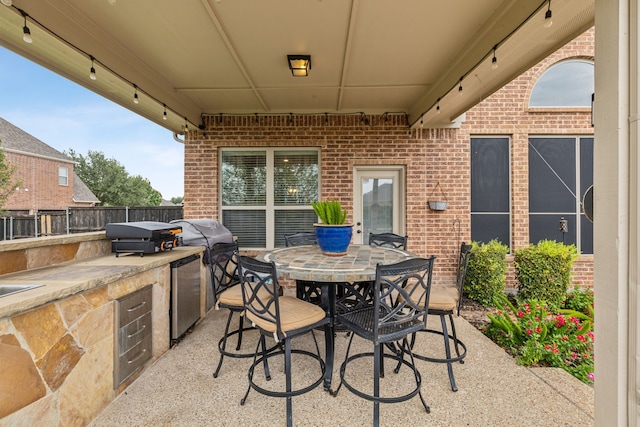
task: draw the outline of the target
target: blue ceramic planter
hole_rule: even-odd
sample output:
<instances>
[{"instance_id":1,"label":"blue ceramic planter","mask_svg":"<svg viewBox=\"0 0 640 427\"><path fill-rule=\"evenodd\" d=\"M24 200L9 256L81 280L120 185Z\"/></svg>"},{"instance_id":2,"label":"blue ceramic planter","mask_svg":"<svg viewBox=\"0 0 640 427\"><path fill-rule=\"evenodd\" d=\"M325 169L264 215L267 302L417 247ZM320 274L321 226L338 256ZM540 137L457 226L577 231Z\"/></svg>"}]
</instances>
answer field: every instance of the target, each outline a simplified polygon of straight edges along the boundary
<instances>
[{"instance_id":1,"label":"blue ceramic planter","mask_svg":"<svg viewBox=\"0 0 640 427\"><path fill-rule=\"evenodd\" d=\"M336 225L314 224L317 242L323 254L330 256L341 256L346 255L348 247L350 243L352 235L352 229L353 225Z\"/></svg>"}]
</instances>

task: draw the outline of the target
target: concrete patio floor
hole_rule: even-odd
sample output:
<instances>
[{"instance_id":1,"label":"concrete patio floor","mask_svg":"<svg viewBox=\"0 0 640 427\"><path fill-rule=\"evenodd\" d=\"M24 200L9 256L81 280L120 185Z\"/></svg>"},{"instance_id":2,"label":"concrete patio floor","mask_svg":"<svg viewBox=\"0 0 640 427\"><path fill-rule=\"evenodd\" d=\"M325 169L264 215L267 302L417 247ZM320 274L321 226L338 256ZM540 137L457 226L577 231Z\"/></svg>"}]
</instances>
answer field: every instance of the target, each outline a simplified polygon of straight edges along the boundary
<instances>
[{"instance_id":1,"label":"concrete patio floor","mask_svg":"<svg viewBox=\"0 0 640 427\"><path fill-rule=\"evenodd\" d=\"M468 354L464 364L454 364L454 372L459 391L451 392L446 365L417 361L423 378L422 393L432 413L426 414L417 396L403 403L381 405L381 426L423 425L428 426L589 426L594 424L593 389L558 368L528 368L517 366L513 359L460 316L456 321L459 337L467 344ZM217 343L222 333L227 312L212 310L189 334L160 358L97 417L90 426L272 426L285 424L285 399L263 396L252 389L244 407L239 403L247 387L246 371L251 359L236 359L226 358L218 378L211 377L219 358ZM372 424L373 404L357 397L343 386L337 397L333 397L321 387L293 399L293 423L302 426L367 426ZM404 368L396 376L390 366L383 383L395 391L402 388L405 381L411 381L410 370ZM339 383L339 366L344 357L348 340L345 333L339 332L336 338L336 364L333 377L333 388ZM422 334L416 350L425 353L428 348L440 349L443 343L432 334ZM370 381L370 369L355 364L351 381L359 385ZM273 378L267 387L276 387L281 384L282 364L272 363L271 371ZM311 349L313 345L311 334L294 341L294 347ZM294 362L298 369L293 375L302 378L308 370L304 361ZM351 352L369 348L368 343L355 337ZM247 344L254 345L257 335L247 335ZM323 352L323 333L317 332L319 343ZM429 320L431 326L440 323L433 315Z\"/></svg>"}]
</instances>

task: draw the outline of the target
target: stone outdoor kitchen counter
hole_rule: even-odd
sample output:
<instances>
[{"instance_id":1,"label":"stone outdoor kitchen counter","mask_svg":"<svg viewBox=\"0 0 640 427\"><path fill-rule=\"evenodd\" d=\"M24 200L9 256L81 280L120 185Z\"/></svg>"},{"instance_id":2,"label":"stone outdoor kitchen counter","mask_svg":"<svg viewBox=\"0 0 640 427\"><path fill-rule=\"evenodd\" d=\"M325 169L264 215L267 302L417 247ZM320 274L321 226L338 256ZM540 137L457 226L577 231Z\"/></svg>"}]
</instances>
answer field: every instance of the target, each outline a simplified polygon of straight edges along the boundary
<instances>
[{"instance_id":1,"label":"stone outdoor kitchen counter","mask_svg":"<svg viewBox=\"0 0 640 427\"><path fill-rule=\"evenodd\" d=\"M113 254L101 256L81 261L74 261L10 274L0 275L0 285L7 284L35 284L43 286L0 298L0 318L11 316L48 303L57 300L129 277L160 266L165 266L174 261L193 254L202 254L203 247L179 247L167 252L140 256L136 254L121 254L117 257Z\"/></svg>"},{"instance_id":2,"label":"stone outdoor kitchen counter","mask_svg":"<svg viewBox=\"0 0 640 427\"><path fill-rule=\"evenodd\" d=\"M45 285L0 298L0 425L48 425L85 426L138 376L144 369L170 348L169 329L170 263L193 254L202 254L204 247L178 247L166 252L144 255L107 253L111 244L102 234L49 238L0 244L0 285ZM115 315L116 300L148 286L152 288L151 335L152 341L151 358L134 374L121 384L114 381ZM206 271L201 264L201 290L206 286ZM205 301L201 300L201 316L205 311Z\"/></svg>"}]
</instances>

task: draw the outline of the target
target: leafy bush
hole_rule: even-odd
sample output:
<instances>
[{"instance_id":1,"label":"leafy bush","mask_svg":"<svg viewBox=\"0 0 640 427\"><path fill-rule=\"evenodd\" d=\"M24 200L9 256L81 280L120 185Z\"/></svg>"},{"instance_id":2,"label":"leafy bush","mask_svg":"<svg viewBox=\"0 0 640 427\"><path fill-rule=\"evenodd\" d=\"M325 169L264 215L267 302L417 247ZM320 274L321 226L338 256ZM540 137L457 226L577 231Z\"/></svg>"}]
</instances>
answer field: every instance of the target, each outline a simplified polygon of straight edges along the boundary
<instances>
[{"instance_id":1,"label":"leafy bush","mask_svg":"<svg viewBox=\"0 0 640 427\"><path fill-rule=\"evenodd\" d=\"M485 244L480 244L476 242L472 242L472 249L468 264L465 280L465 285L464 290L468 297L480 303L486 307L493 307L495 297L499 295L503 295L505 291L505 287L507 263L505 258L509 248L495 239Z\"/></svg>"},{"instance_id":2,"label":"leafy bush","mask_svg":"<svg viewBox=\"0 0 640 427\"><path fill-rule=\"evenodd\" d=\"M536 300L545 301L550 308L557 309L565 299L569 287L573 263L577 256L576 246L543 239L536 245L530 245L526 248L517 250L515 254L515 269L518 282L518 300Z\"/></svg>"},{"instance_id":3,"label":"leafy bush","mask_svg":"<svg viewBox=\"0 0 640 427\"><path fill-rule=\"evenodd\" d=\"M560 367L585 383L591 384L594 380L594 368L593 347L594 343L593 324L593 292L576 291L576 296L585 303L585 312L573 310L560 310L553 315L544 303L534 299L522 302L516 307L504 296L500 296L495 303L499 310L493 315L488 315L490 323L481 329L485 334L516 357L518 364L529 366L543 366Z\"/></svg>"}]
</instances>

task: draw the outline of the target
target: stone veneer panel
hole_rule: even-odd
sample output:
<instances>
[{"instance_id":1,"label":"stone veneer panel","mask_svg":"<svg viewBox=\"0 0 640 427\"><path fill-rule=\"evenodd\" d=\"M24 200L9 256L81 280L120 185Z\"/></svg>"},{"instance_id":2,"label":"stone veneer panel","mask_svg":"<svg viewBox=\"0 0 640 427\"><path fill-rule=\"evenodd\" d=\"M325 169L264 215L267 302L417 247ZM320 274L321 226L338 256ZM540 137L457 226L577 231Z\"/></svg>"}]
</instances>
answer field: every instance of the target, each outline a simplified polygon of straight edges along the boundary
<instances>
[{"instance_id":1,"label":"stone veneer panel","mask_svg":"<svg viewBox=\"0 0 640 427\"><path fill-rule=\"evenodd\" d=\"M2 419L0 425L4 426L19 427L59 427L58 418L58 393L54 393L46 396L26 407Z\"/></svg>"},{"instance_id":2,"label":"stone veneer panel","mask_svg":"<svg viewBox=\"0 0 640 427\"><path fill-rule=\"evenodd\" d=\"M84 298L94 307L98 307L103 305L110 301L108 289L106 285L95 289L89 290L83 293Z\"/></svg>"},{"instance_id":3,"label":"stone veneer panel","mask_svg":"<svg viewBox=\"0 0 640 427\"><path fill-rule=\"evenodd\" d=\"M78 322L77 327L73 329L74 334L83 347L90 347L94 345L99 341L114 335L114 303L112 302L89 312Z\"/></svg>"},{"instance_id":4,"label":"stone veneer panel","mask_svg":"<svg viewBox=\"0 0 640 427\"><path fill-rule=\"evenodd\" d=\"M79 243L71 243L62 245L33 248L28 251L28 268L31 269L55 264L68 261L75 259L76 255L78 251Z\"/></svg>"},{"instance_id":5,"label":"stone veneer panel","mask_svg":"<svg viewBox=\"0 0 640 427\"><path fill-rule=\"evenodd\" d=\"M85 426L116 396L113 387L113 377L114 359L113 355L114 341L113 334L111 336L102 340L91 347L68 377L60 389L60 404L59 425L67 427Z\"/></svg>"},{"instance_id":6,"label":"stone veneer panel","mask_svg":"<svg viewBox=\"0 0 640 427\"><path fill-rule=\"evenodd\" d=\"M0 418L10 414L39 399L46 395L46 388L30 355L25 349L14 345L0 344Z\"/></svg>"},{"instance_id":7,"label":"stone veneer panel","mask_svg":"<svg viewBox=\"0 0 640 427\"><path fill-rule=\"evenodd\" d=\"M83 349L79 347L74 338L70 334L66 334L45 354L43 358L38 361L37 365L42 375L52 391L56 391L79 362L84 353Z\"/></svg>"},{"instance_id":8,"label":"stone veneer panel","mask_svg":"<svg viewBox=\"0 0 640 427\"><path fill-rule=\"evenodd\" d=\"M49 304L39 308L14 317L13 316L12 321L16 329L22 336L28 345L36 360L40 359L45 353L51 349L66 332L66 328L55 304Z\"/></svg>"},{"instance_id":9,"label":"stone veneer panel","mask_svg":"<svg viewBox=\"0 0 640 427\"><path fill-rule=\"evenodd\" d=\"M68 328L73 325L86 313L94 307L84 298L83 294L78 294L65 299L57 303L58 307Z\"/></svg>"},{"instance_id":10,"label":"stone veneer panel","mask_svg":"<svg viewBox=\"0 0 640 427\"><path fill-rule=\"evenodd\" d=\"M18 251L0 252L0 275L28 269L27 268L27 256L25 250L16 250Z\"/></svg>"}]
</instances>

